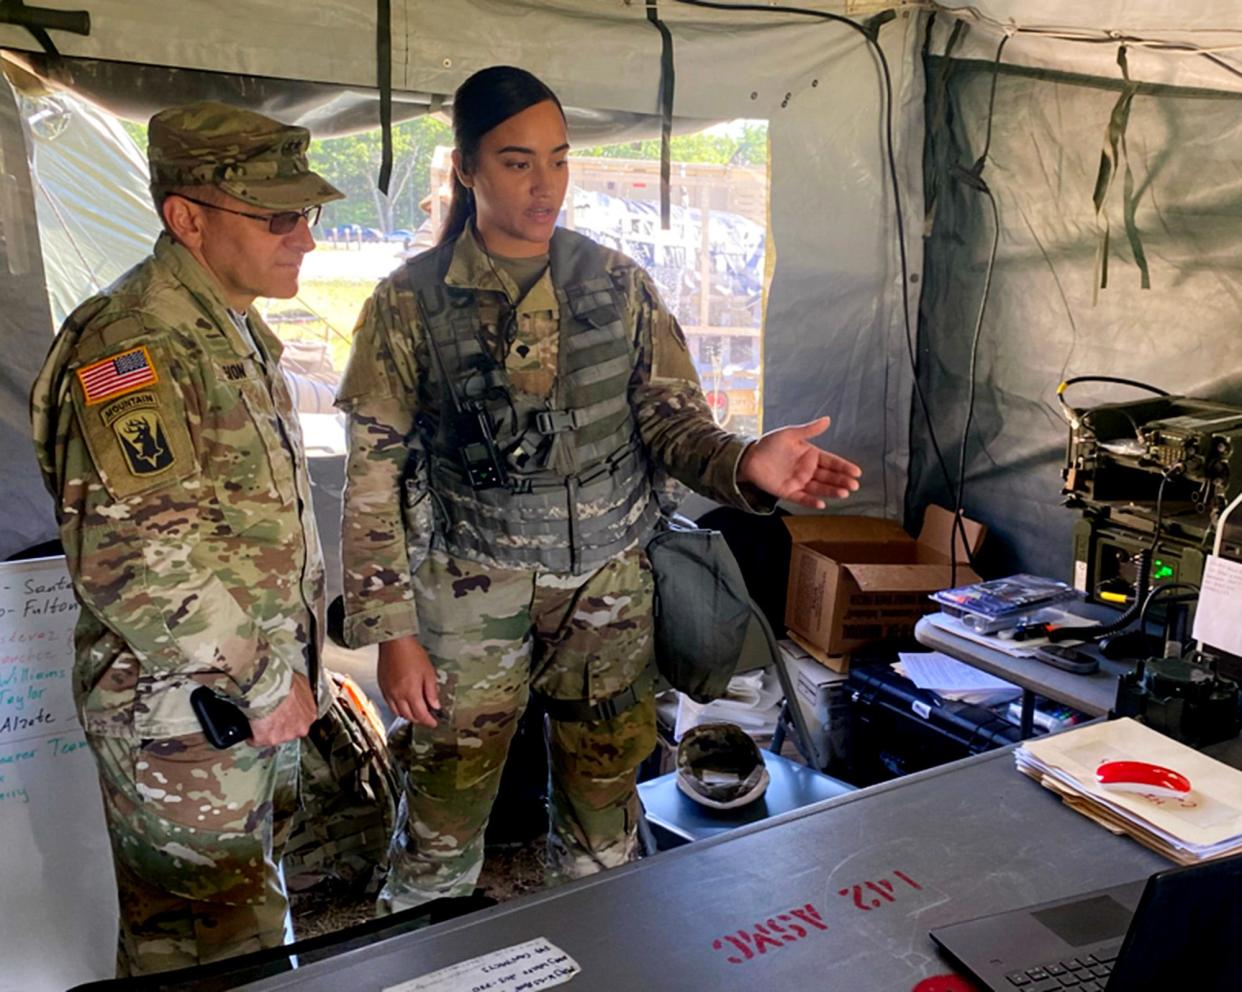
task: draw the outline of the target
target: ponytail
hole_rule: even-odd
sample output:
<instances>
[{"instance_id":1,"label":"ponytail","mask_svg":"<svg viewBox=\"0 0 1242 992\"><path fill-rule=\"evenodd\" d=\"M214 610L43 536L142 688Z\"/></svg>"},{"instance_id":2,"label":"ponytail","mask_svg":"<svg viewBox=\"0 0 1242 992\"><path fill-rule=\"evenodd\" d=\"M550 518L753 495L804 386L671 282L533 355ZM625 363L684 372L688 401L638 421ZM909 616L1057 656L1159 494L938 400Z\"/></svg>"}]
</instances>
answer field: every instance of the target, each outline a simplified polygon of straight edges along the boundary
<instances>
[{"instance_id":1,"label":"ponytail","mask_svg":"<svg viewBox=\"0 0 1242 992\"><path fill-rule=\"evenodd\" d=\"M475 205L473 192L462 184L455 170L452 175L452 190L449 208L437 238L437 244L442 244L458 237L475 215Z\"/></svg>"}]
</instances>

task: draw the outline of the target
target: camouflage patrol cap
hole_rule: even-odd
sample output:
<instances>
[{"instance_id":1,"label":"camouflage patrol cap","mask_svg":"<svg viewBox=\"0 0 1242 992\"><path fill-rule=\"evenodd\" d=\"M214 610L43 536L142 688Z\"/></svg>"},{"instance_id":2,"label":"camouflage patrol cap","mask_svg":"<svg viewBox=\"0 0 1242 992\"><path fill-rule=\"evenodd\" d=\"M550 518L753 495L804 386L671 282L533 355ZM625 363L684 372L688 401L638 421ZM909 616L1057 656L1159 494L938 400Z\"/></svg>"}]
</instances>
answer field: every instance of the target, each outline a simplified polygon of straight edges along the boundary
<instances>
[{"instance_id":1,"label":"camouflage patrol cap","mask_svg":"<svg viewBox=\"0 0 1242 992\"><path fill-rule=\"evenodd\" d=\"M721 722L703 724L689 729L681 738L677 753L677 787L696 802L715 809L731 809L747 804L759 798L765 791L769 781L769 775L757 746L751 737L736 724Z\"/></svg>"},{"instance_id":2,"label":"camouflage patrol cap","mask_svg":"<svg viewBox=\"0 0 1242 992\"><path fill-rule=\"evenodd\" d=\"M210 185L245 203L275 211L295 210L343 198L344 194L308 168L307 151L310 135L306 128L283 124L260 114L218 102L206 101L167 109L151 117L148 127L151 189L154 196L182 186Z\"/></svg>"}]
</instances>

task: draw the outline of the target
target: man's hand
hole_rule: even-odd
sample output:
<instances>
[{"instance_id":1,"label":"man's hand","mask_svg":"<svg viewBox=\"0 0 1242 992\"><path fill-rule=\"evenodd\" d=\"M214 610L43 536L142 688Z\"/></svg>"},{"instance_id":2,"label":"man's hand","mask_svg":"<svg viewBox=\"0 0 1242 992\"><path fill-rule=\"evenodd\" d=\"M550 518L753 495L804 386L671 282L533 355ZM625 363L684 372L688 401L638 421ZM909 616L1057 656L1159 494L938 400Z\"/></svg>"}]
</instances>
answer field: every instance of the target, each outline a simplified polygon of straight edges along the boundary
<instances>
[{"instance_id":1,"label":"man's hand","mask_svg":"<svg viewBox=\"0 0 1242 992\"><path fill-rule=\"evenodd\" d=\"M824 432L831 422L827 416L808 423L776 429L765 434L744 452L738 470L738 482L747 482L778 498L786 499L814 509L823 509L827 498L844 498L859 488L860 467L847 460L818 448L809 441Z\"/></svg>"},{"instance_id":2,"label":"man's hand","mask_svg":"<svg viewBox=\"0 0 1242 992\"><path fill-rule=\"evenodd\" d=\"M272 746L304 737L317 717L317 710L313 694L306 677L296 673L292 679L290 693L277 707L264 717L250 721L251 735L247 742L256 747Z\"/></svg>"},{"instance_id":3,"label":"man's hand","mask_svg":"<svg viewBox=\"0 0 1242 992\"><path fill-rule=\"evenodd\" d=\"M416 724L434 728L438 723L431 711L439 711L440 705L435 670L427 652L414 636L406 636L379 644L378 683L383 697L393 712Z\"/></svg>"}]
</instances>

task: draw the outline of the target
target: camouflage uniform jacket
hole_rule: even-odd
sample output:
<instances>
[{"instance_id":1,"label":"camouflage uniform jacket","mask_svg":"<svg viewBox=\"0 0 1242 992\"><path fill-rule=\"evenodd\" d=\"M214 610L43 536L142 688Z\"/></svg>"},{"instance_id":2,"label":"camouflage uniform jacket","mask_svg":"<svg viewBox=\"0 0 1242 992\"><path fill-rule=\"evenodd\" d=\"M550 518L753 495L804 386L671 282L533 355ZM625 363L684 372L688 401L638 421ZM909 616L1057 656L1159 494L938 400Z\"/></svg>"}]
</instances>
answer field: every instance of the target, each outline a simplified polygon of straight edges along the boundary
<instances>
[{"instance_id":1,"label":"camouflage uniform jacket","mask_svg":"<svg viewBox=\"0 0 1242 992\"><path fill-rule=\"evenodd\" d=\"M432 499L425 498L426 472L410 479L410 449L422 446L415 421L421 409L420 398L402 386L403 381L425 384L432 357L424 329L405 322L398 289L391 278L382 281L359 315L350 361L336 399L350 417L342 549L346 641L354 647L419 633L410 578L436 541ZM757 490L742 491L736 479L737 466L749 440L718 428L704 399L682 330L661 301L649 275L625 255L602 248L605 269L621 296L634 363L628 395L642 441L657 471L719 502L749 510L768 510L773 503ZM539 396L552 395L557 370L559 308L549 269L517 304L512 343L505 352L502 332L509 300L519 297L517 286L503 269L493 268L468 226L456 243L445 281L448 286L476 291L482 332L516 389Z\"/></svg>"},{"instance_id":2,"label":"camouflage uniform jacket","mask_svg":"<svg viewBox=\"0 0 1242 992\"><path fill-rule=\"evenodd\" d=\"M76 633L75 696L85 730L111 736L158 738L197 733L201 728L187 701L195 685L206 684L256 718L267 714L287 696L294 672L310 675L323 707L329 702L318 660L322 628L323 567L311 502L300 428L279 369L280 343L252 309L248 316L254 346L241 335L212 281L188 252L164 234L152 256L72 313L58 335L33 388L31 410L37 457L56 509L70 573L82 608Z\"/></svg>"}]
</instances>

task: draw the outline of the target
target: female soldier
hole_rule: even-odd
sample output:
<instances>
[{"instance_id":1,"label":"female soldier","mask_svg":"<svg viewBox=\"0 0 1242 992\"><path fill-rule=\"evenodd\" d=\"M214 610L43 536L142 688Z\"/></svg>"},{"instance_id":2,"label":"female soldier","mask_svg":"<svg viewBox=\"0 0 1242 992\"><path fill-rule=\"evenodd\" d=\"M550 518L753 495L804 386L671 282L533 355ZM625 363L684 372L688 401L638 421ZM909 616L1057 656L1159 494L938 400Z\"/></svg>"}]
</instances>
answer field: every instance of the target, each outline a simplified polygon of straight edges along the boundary
<instances>
[{"instance_id":1,"label":"female soldier","mask_svg":"<svg viewBox=\"0 0 1242 992\"><path fill-rule=\"evenodd\" d=\"M652 578L642 549L660 513L658 498L670 476L721 503L764 512L780 497L818 508L858 487L859 468L808 443L827 427L827 418L749 440L718 429L707 408L680 328L662 304L650 277L629 259L555 225L568 183L566 122L558 99L544 84L522 69L494 66L474 74L454 94L453 202L437 247L409 261L379 285L360 316L338 403L348 414L350 444L342 530L347 642L379 644L379 686L391 709L415 724L404 807L380 909L397 910L471 891L482 867L484 831L509 745L530 691L539 693L550 712L551 818L548 865L553 877L574 878L630 860L636 848L636 768L656 743L652 684Z\"/></svg>"}]
</instances>

